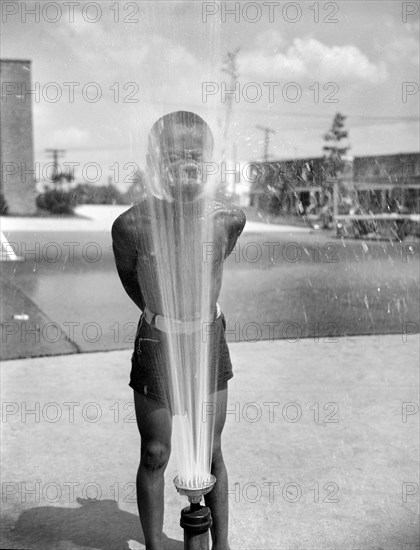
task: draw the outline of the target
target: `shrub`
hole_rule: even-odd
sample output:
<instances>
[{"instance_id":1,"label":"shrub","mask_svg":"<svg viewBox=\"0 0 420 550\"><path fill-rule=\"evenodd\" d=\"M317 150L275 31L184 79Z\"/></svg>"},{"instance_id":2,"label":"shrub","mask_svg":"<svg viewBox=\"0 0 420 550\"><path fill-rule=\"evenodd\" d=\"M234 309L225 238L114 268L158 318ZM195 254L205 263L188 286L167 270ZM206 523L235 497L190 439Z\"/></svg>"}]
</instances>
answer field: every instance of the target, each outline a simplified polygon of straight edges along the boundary
<instances>
[{"instance_id":1,"label":"shrub","mask_svg":"<svg viewBox=\"0 0 420 550\"><path fill-rule=\"evenodd\" d=\"M40 209L48 211L53 214L73 214L74 201L72 195L68 192L56 189L47 190L37 196L36 203Z\"/></svg>"},{"instance_id":2,"label":"shrub","mask_svg":"<svg viewBox=\"0 0 420 550\"><path fill-rule=\"evenodd\" d=\"M117 188L111 184L106 186L96 186L84 183L86 184L78 184L71 192L73 199L73 204L99 204L103 205L122 204L129 204L129 202Z\"/></svg>"},{"instance_id":3,"label":"shrub","mask_svg":"<svg viewBox=\"0 0 420 550\"><path fill-rule=\"evenodd\" d=\"M7 215L8 213L8 206L5 198L1 190L0 192L0 215Z\"/></svg>"}]
</instances>

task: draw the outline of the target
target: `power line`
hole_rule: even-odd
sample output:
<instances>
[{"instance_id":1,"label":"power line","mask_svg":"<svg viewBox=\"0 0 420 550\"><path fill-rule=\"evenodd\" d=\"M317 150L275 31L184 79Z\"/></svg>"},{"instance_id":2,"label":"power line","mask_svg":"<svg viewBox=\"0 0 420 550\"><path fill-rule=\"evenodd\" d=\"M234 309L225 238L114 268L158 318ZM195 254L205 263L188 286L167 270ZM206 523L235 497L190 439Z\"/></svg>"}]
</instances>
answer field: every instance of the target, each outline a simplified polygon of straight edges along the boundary
<instances>
[{"instance_id":1,"label":"power line","mask_svg":"<svg viewBox=\"0 0 420 550\"><path fill-rule=\"evenodd\" d=\"M381 125L388 124L395 124L401 122L412 123L420 121L420 117L398 116L351 115L345 115L350 119L359 122L349 125L349 129L354 128L370 126L375 125L375 122L382 123ZM111 145L92 147L69 147L65 150L61 149L54 149L36 150L37 155L43 151L50 152L56 151L60 153L67 151L75 152L106 151L123 151L132 148L132 142L128 144L116 147ZM257 114L262 113L274 115L277 117L300 118L308 118L324 120L331 120L332 115L323 115L311 113L294 113L280 112L276 113L260 109L256 109L248 112ZM56 157L55 161L58 166L58 157ZM175 105L178 103L168 103L167 104ZM236 108L237 112L241 110Z\"/></svg>"},{"instance_id":2,"label":"power line","mask_svg":"<svg viewBox=\"0 0 420 550\"><path fill-rule=\"evenodd\" d=\"M127 145L119 146L117 147L113 146L109 146L87 147L69 147L65 150L67 151L104 151L109 150L113 151L118 150L126 150L133 146L131 145L133 144L127 144ZM37 152L35 153L40 153L43 151L50 151L46 149L42 150L40 149L35 151Z\"/></svg>"},{"instance_id":3,"label":"power line","mask_svg":"<svg viewBox=\"0 0 420 550\"><path fill-rule=\"evenodd\" d=\"M241 107L240 104L235 104L235 112L260 113L280 115L286 117L330 119L334 114L318 114L306 112L301 112L295 113L275 111L270 111L269 107L274 106L275 102L269 104L267 109L262 109ZM420 116L414 116L399 115L393 116L389 115L385 116L381 115L348 114L347 117L354 119L378 120L389 121L408 121L406 122L420 121ZM188 106L212 111L225 109L224 105L213 106L208 104L198 103L188 103ZM186 106L185 102L148 100L143 100L141 103L157 104L167 106ZM229 100L229 95L225 100Z\"/></svg>"}]
</instances>

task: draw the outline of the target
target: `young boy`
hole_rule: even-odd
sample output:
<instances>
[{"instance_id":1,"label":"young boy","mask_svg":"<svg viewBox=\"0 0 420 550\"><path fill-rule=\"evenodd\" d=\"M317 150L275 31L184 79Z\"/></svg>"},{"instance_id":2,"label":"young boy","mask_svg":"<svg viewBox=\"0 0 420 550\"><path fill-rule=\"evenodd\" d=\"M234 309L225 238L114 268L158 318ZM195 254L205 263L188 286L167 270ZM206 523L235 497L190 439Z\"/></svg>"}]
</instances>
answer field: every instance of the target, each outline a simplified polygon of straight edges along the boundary
<instances>
[{"instance_id":1,"label":"young boy","mask_svg":"<svg viewBox=\"0 0 420 550\"><path fill-rule=\"evenodd\" d=\"M241 210L222 200L204 200L203 163L210 162L213 149L213 137L210 129L203 119L194 113L179 111L164 116L153 125L149 138L147 163L149 182L159 196L145 199L117 218L112 227L113 247L117 269L126 292L142 311L133 352L130 385L133 389L137 421L141 439L141 455L137 478L137 501L147 550L163 550L162 536L164 503L164 472L170 457L173 407L168 386L168 372L167 333L175 329L181 331L181 338L193 338L199 309L195 300L194 269L197 261L203 261L202 250L195 250L193 240L188 243L188 235L194 236L207 216L212 218L213 228L211 254L207 261L211 262L210 314L209 346L210 352L209 367L212 371L211 391L216 405L211 473L216 477L217 483L205 499L211 511L213 520L212 532L213 550L228 550L228 501L222 491L227 489L227 474L221 449L221 435L225 422L227 395L227 381L233 376L229 353L225 337L225 321L217 302L221 287L224 259L230 254L245 224L245 215ZM156 227L166 228L166 248L168 255L181 239L185 250L191 251L180 263L184 274L171 272L171 263L162 266L156 253ZM180 294L190 293L187 300L179 300L176 314L167 311L168 307L158 287L159 272L166 268L166 276ZM184 231L179 233L178 219L182 219Z\"/></svg>"}]
</instances>

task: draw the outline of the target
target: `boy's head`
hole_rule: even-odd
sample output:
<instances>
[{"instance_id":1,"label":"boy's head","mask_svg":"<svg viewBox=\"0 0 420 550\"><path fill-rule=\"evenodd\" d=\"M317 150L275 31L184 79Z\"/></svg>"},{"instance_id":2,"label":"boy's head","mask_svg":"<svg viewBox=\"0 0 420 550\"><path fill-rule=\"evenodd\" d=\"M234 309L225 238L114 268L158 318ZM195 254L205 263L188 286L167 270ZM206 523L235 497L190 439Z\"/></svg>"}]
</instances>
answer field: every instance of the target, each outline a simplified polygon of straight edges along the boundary
<instances>
[{"instance_id":1,"label":"boy's head","mask_svg":"<svg viewBox=\"0 0 420 550\"><path fill-rule=\"evenodd\" d=\"M192 112L178 111L164 116L154 123L149 135L148 148L148 167L152 175L159 179L159 184L166 198L174 198L184 201L195 200L203 190L204 185L203 176L203 163L211 161L213 149L213 137L210 128L202 118Z\"/></svg>"}]
</instances>

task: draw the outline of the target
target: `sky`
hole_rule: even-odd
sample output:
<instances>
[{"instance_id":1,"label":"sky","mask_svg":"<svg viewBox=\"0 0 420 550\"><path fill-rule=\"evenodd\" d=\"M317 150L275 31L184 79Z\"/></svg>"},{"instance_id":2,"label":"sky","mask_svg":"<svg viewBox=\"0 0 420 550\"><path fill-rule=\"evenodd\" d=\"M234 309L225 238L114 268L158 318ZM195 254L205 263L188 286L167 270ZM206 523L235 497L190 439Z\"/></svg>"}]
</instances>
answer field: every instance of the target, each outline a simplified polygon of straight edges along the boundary
<instances>
[{"instance_id":1,"label":"sky","mask_svg":"<svg viewBox=\"0 0 420 550\"><path fill-rule=\"evenodd\" d=\"M202 2L198 1L118 2L79 2L2 2L1 58L27 59L32 61L33 113L35 158L41 169L49 159L46 148L66 149L61 162L77 163L76 175L106 182L110 176L120 186L126 185L137 166L144 168L148 133L156 118L175 110L194 111L208 122L216 138L215 160L220 159L224 147L228 158L249 162L262 159L264 145L261 126L271 128L269 151L270 159L322 156L323 137L337 112L345 114L352 156L419 151L419 20L418 3L376 0L324 2ZM221 70L227 53L236 51L238 77L228 132L224 131L230 76Z\"/></svg>"}]
</instances>

